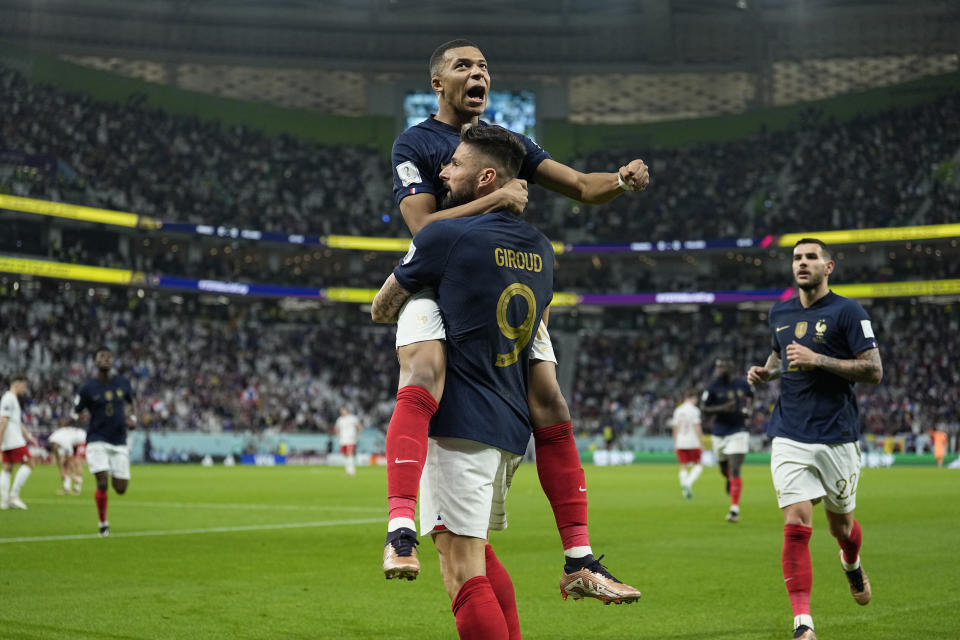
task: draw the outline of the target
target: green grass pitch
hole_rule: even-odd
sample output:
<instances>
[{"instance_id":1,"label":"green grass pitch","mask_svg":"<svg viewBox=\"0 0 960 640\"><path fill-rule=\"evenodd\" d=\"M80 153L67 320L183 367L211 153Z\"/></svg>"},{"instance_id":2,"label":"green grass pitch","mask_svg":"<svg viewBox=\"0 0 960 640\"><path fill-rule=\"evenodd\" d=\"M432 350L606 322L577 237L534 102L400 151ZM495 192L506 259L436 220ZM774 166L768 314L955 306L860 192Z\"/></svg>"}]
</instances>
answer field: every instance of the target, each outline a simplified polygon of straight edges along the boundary
<instances>
[{"instance_id":1,"label":"green grass pitch","mask_svg":"<svg viewBox=\"0 0 960 640\"><path fill-rule=\"evenodd\" d=\"M455 624L440 580L436 553L428 539L421 542L422 574L416 582L385 581L379 567L384 534L385 469L359 468L356 478L346 478L341 468L138 466L126 496L110 495L111 538L97 539L92 477L86 477L83 496L54 496L58 482L52 467L38 468L22 492L30 510L0 512L0 637L90 639L213 638L456 638ZM605 606L594 600L562 602L557 584L562 562L558 535L532 465L522 465L508 500L511 528L494 534L492 543L515 583L524 638L709 639L789 639L792 617L780 570L782 524L766 466L746 466L741 523L725 523L726 499L716 468L706 468L689 502L681 497L674 465L589 468L591 544L614 574L645 592L639 604ZM857 512L864 529L863 561L873 583L873 602L859 608L850 597L820 506L810 549L814 562L813 614L821 640L958 638L956 613L960 608L960 472L931 468L865 469Z\"/></svg>"}]
</instances>

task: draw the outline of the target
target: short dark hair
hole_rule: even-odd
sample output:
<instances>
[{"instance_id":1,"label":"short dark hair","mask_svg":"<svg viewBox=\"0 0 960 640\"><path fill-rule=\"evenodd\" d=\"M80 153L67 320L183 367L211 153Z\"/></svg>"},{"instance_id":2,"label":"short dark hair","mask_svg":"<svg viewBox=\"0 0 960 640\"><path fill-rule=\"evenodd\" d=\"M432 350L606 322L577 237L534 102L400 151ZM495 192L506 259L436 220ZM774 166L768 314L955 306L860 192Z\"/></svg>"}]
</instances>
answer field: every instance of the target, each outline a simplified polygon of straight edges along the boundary
<instances>
[{"instance_id":1,"label":"short dark hair","mask_svg":"<svg viewBox=\"0 0 960 640\"><path fill-rule=\"evenodd\" d=\"M109 347L105 345L100 345L102 346L98 347L94 353L95 355L105 351L108 352L112 353L112 351Z\"/></svg>"},{"instance_id":2,"label":"short dark hair","mask_svg":"<svg viewBox=\"0 0 960 640\"><path fill-rule=\"evenodd\" d=\"M19 381L24 381L25 383L28 379L26 373L22 371L17 371L11 375L10 379L10 383L12 384Z\"/></svg>"},{"instance_id":3,"label":"short dark hair","mask_svg":"<svg viewBox=\"0 0 960 640\"><path fill-rule=\"evenodd\" d=\"M815 238L802 238L796 242L794 246L795 247L801 244L816 244L820 246L822 250L824 257L829 260L832 259L832 251L827 244L820 240Z\"/></svg>"},{"instance_id":4,"label":"short dark hair","mask_svg":"<svg viewBox=\"0 0 960 640\"><path fill-rule=\"evenodd\" d=\"M513 133L503 127L492 125L474 125L468 124L463 126L460 137L461 142L469 145L478 151L493 164L499 176L506 180L517 176L526 153L526 148Z\"/></svg>"},{"instance_id":5,"label":"short dark hair","mask_svg":"<svg viewBox=\"0 0 960 640\"><path fill-rule=\"evenodd\" d=\"M438 76L443 63L443 59L446 52L451 49L466 47L471 47L479 49L477 45L466 39L459 38L448 41L442 44L436 48L430 58L429 65L430 78Z\"/></svg>"}]
</instances>

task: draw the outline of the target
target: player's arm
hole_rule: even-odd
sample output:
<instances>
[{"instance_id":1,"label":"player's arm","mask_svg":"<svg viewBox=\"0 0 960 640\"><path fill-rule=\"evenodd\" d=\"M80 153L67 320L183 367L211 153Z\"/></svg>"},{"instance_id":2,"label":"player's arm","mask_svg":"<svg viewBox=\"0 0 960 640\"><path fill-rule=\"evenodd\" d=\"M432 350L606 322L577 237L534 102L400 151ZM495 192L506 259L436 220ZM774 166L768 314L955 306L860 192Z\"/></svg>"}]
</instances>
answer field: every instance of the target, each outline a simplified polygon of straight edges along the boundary
<instances>
[{"instance_id":1,"label":"player's arm","mask_svg":"<svg viewBox=\"0 0 960 640\"><path fill-rule=\"evenodd\" d=\"M132 388L132 384L129 384L127 388L127 393L124 399L129 406L129 412L126 418L126 422L128 430L135 430L138 423L137 406Z\"/></svg>"},{"instance_id":2,"label":"player's arm","mask_svg":"<svg viewBox=\"0 0 960 640\"><path fill-rule=\"evenodd\" d=\"M612 200L626 191L640 191L647 187L649 180L648 168L642 160L638 159L632 161L615 172L606 173L602 172L583 173L547 157L538 165L535 174L536 183L557 193L586 204L602 204Z\"/></svg>"},{"instance_id":3,"label":"player's arm","mask_svg":"<svg viewBox=\"0 0 960 640\"><path fill-rule=\"evenodd\" d=\"M823 354L817 353L801 344L795 342L787 346L786 355L791 366L812 367L824 370L851 381L878 384L882 378L883 370L878 348L872 348L861 352L852 359L842 359L830 357Z\"/></svg>"},{"instance_id":4,"label":"player's arm","mask_svg":"<svg viewBox=\"0 0 960 640\"><path fill-rule=\"evenodd\" d=\"M780 377L781 371L781 358L778 351L772 351L764 366L752 366L747 373L747 381L749 385L758 386Z\"/></svg>"},{"instance_id":5,"label":"player's arm","mask_svg":"<svg viewBox=\"0 0 960 640\"><path fill-rule=\"evenodd\" d=\"M38 446L38 441L36 438L25 426L21 424L21 432L24 439L30 444L35 447ZM2 442L2 433L0 433L0 442Z\"/></svg>"},{"instance_id":6,"label":"player's arm","mask_svg":"<svg viewBox=\"0 0 960 640\"><path fill-rule=\"evenodd\" d=\"M442 210L437 211L437 198L431 193L420 193L407 196L400 201L401 214L412 235L416 235L424 226L436 220L466 217L507 209L518 214L522 213L527 203L527 184L525 180L513 179L499 189L471 202Z\"/></svg>"},{"instance_id":7,"label":"player's arm","mask_svg":"<svg viewBox=\"0 0 960 640\"><path fill-rule=\"evenodd\" d=\"M704 396L701 408L701 412L704 414L710 415L718 413L728 413L736 410L736 399L731 399L721 404L713 404L709 402L713 399L713 394L708 391Z\"/></svg>"},{"instance_id":8,"label":"player's arm","mask_svg":"<svg viewBox=\"0 0 960 640\"><path fill-rule=\"evenodd\" d=\"M397 321L401 307L413 294L400 285L395 276L392 272L376 295L371 307L371 316L373 321L377 323L393 323Z\"/></svg>"},{"instance_id":9,"label":"player's arm","mask_svg":"<svg viewBox=\"0 0 960 640\"><path fill-rule=\"evenodd\" d=\"M0 416L0 443L2 443L9 420L7 416L3 415L4 416Z\"/></svg>"}]
</instances>

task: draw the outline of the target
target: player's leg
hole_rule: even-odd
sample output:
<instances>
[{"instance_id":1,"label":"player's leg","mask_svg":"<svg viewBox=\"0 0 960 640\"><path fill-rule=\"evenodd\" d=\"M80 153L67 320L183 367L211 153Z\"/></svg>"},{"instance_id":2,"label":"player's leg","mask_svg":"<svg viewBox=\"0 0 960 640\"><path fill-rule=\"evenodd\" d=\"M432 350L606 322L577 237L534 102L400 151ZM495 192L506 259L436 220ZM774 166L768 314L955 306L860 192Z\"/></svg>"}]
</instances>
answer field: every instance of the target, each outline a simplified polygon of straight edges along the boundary
<instances>
[{"instance_id":1,"label":"player's leg","mask_svg":"<svg viewBox=\"0 0 960 640\"><path fill-rule=\"evenodd\" d=\"M565 562L560 581L561 595L565 600L569 594L575 598L592 597L606 602L633 603L641 597L640 591L618 580L593 555L587 528L587 497L585 477L574 438L569 410L560 390L556 375L556 364L551 345L547 353L538 344L539 337L535 342L533 352L538 358L531 361L528 400L533 424L537 468L541 486L551 505L564 550Z\"/></svg>"},{"instance_id":2,"label":"player's leg","mask_svg":"<svg viewBox=\"0 0 960 640\"><path fill-rule=\"evenodd\" d=\"M508 637L512 640L519 640L521 636L517 606L514 586L508 572L494 552L489 543L485 547L485 572L499 604L508 628Z\"/></svg>"},{"instance_id":3,"label":"player's leg","mask_svg":"<svg viewBox=\"0 0 960 640\"><path fill-rule=\"evenodd\" d=\"M865 605L869 603L872 593L870 581L862 568L860 558L860 550L862 543L862 533L860 525L853 515L856 505L856 494L859 482L861 457L857 442L837 445L826 445L820 448L818 464L823 483L827 490L824 500L824 507L831 535L835 537L840 547L840 561L848 582L852 596L858 604Z\"/></svg>"},{"instance_id":4,"label":"player's leg","mask_svg":"<svg viewBox=\"0 0 960 640\"><path fill-rule=\"evenodd\" d=\"M404 305L398 317L396 342L400 371L396 405L387 430L386 439L388 499L388 534L384 552L384 572L389 571L387 558L407 549L389 551L387 547L392 545L390 534L405 529L415 536L416 525L414 521L418 488L426 455L429 421L437 409L443 390L446 369L445 332L439 309L430 291L417 294ZM409 556L399 556L408 558L405 562L413 562Z\"/></svg>"},{"instance_id":5,"label":"player's leg","mask_svg":"<svg viewBox=\"0 0 960 640\"><path fill-rule=\"evenodd\" d=\"M728 456L729 478L730 510L727 517L727 521L736 522L739 520L740 507L739 504L742 491L742 483L741 470L745 456L745 453L733 453Z\"/></svg>"},{"instance_id":6,"label":"player's leg","mask_svg":"<svg viewBox=\"0 0 960 640\"><path fill-rule=\"evenodd\" d=\"M53 444L51 450L51 455L57 467L61 480L61 487L57 492L58 495L64 495L70 492L71 488L71 479L69 471L69 465L70 457L63 451L59 445Z\"/></svg>"},{"instance_id":7,"label":"player's leg","mask_svg":"<svg viewBox=\"0 0 960 640\"><path fill-rule=\"evenodd\" d=\"M458 535L446 531L435 534L434 541L439 554L441 572L446 590L451 599L459 637L463 640L506 640L510 637L506 620L490 581L486 575L485 556L486 540Z\"/></svg>"},{"instance_id":8,"label":"player's leg","mask_svg":"<svg viewBox=\"0 0 960 640\"><path fill-rule=\"evenodd\" d=\"M130 474L129 448L125 445L111 445L109 448L109 458L111 482L114 490L118 495L123 495L127 490L129 484Z\"/></svg>"},{"instance_id":9,"label":"player's leg","mask_svg":"<svg viewBox=\"0 0 960 640\"><path fill-rule=\"evenodd\" d=\"M778 501L784 520L784 541L781 560L785 585L794 615L794 638L813 638L813 622L810 609L810 596L812 585L812 566L809 548L809 542L812 531L813 502L825 496L826 492L816 471L812 446L777 437L772 441L771 460L771 471Z\"/></svg>"},{"instance_id":10,"label":"player's leg","mask_svg":"<svg viewBox=\"0 0 960 640\"><path fill-rule=\"evenodd\" d=\"M110 479L110 462L106 443L97 441L89 443L86 450L87 465L90 472L95 477L96 487L94 497L98 515L98 525L100 537L105 537L109 535L109 526L107 518L108 502L108 491Z\"/></svg>"},{"instance_id":11,"label":"player's leg","mask_svg":"<svg viewBox=\"0 0 960 640\"><path fill-rule=\"evenodd\" d=\"M8 452L4 450L3 454L2 470L0 470L0 509L9 509L9 500L13 463L8 461Z\"/></svg>"},{"instance_id":12,"label":"player's leg","mask_svg":"<svg viewBox=\"0 0 960 640\"><path fill-rule=\"evenodd\" d=\"M10 491L10 498L9 496L10 505L22 509L27 509L20 497L20 493L27 480L32 472L34 463L32 458L29 454L29 450L25 446L20 456L21 464L14 476Z\"/></svg>"},{"instance_id":13,"label":"player's leg","mask_svg":"<svg viewBox=\"0 0 960 640\"><path fill-rule=\"evenodd\" d=\"M76 453L67 459L67 469L68 477L72 482L72 492L76 495L80 494L82 490L83 475L82 464L80 457Z\"/></svg>"}]
</instances>

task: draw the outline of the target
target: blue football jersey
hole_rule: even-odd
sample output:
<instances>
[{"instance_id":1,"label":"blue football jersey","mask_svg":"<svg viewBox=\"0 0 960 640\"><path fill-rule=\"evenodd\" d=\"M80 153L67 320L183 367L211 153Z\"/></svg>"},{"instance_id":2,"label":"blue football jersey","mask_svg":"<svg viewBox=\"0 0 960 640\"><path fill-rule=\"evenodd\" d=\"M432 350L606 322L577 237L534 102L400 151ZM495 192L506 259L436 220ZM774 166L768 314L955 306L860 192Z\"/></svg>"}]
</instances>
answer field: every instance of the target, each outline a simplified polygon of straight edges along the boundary
<instances>
[{"instance_id":1,"label":"blue football jersey","mask_svg":"<svg viewBox=\"0 0 960 640\"><path fill-rule=\"evenodd\" d=\"M427 286L434 289L446 331L447 357L446 381L443 396L431 423L430 435L470 439L522 455L526 449L531 431L527 396L530 348L544 311L552 299L554 253L547 238L524 220L510 213L498 212L467 218L440 220L427 225L414 237L410 250L393 273L401 286L413 293Z\"/></svg>"},{"instance_id":2,"label":"blue football jersey","mask_svg":"<svg viewBox=\"0 0 960 640\"><path fill-rule=\"evenodd\" d=\"M394 142L392 157L395 199L398 204L406 196L418 193L432 193L439 202L447 189L439 177L440 172L450 161L460 141L460 133L458 129L431 117L407 129ZM528 137L514 132L527 151L517 177L533 183L537 166L551 156ZM496 126L481 120L479 124L483 126Z\"/></svg>"},{"instance_id":3,"label":"blue football jersey","mask_svg":"<svg viewBox=\"0 0 960 640\"><path fill-rule=\"evenodd\" d=\"M718 378L712 381L704 392L703 397L703 403L706 407L726 404L732 399L736 401L736 406L732 412L719 412L714 414L712 433L716 436L724 436L747 430L743 409L753 397L753 391L744 379L732 378L728 383Z\"/></svg>"},{"instance_id":4,"label":"blue football jersey","mask_svg":"<svg viewBox=\"0 0 960 640\"><path fill-rule=\"evenodd\" d=\"M129 382L124 376L116 375L105 383L96 378L87 381L80 389L75 400L75 412L79 414L84 409L89 410L91 418L87 431L87 442L101 441L117 445L126 445L127 429L124 403L133 403L133 391Z\"/></svg>"},{"instance_id":5,"label":"blue football jersey","mask_svg":"<svg viewBox=\"0 0 960 640\"><path fill-rule=\"evenodd\" d=\"M769 321L772 337L772 348L781 358L781 393L768 426L768 435L786 437L800 442L833 444L858 441L860 429L859 413L852 382L822 369L791 367L786 356L786 347L795 341L821 354L840 359L851 359L863 352L878 346L868 314L857 301L830 292L805 310L798 297L778 303L770 310Z\"/></svg>"}]
</instances>

